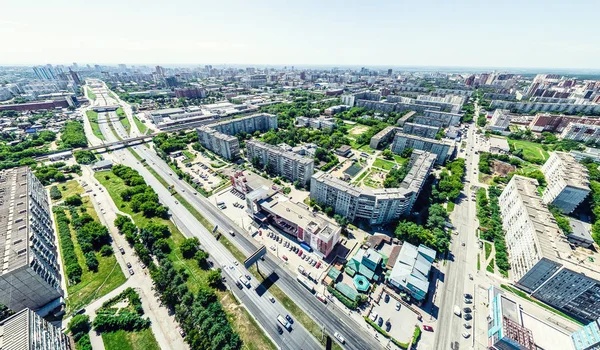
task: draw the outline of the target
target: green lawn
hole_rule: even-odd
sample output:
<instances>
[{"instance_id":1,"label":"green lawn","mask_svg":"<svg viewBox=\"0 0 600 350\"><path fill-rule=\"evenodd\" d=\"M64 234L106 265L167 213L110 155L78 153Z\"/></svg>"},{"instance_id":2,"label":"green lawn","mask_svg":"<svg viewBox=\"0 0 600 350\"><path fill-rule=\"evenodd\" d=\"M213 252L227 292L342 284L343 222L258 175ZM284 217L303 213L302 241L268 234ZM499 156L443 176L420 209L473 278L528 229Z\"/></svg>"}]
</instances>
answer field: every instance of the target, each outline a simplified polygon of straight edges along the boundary
<instances>
[{"instance_id":1,"label":"green lawn","mask_svg":"<svg viewBox=\"0 0 600 350\"><path fill-rule=\"evenodd\" d=\"M410 160L408 158L404 158L399 155L394 154L394 160L395 160L397 164L401 165L406 163Z\"/></svg>"},{"instance_id":2,"label":"green lawn","mask_svg":"<svg viewBox=\"0 0 600 350\"><path fill-rule=\"evenodd\" d=\"M447 203L447 210L448 212L452 212L453 211L455 207L455 203L451 201Z\"/></svg>"},{"instance_id":3,"label":"green lawn","mask_svg":"<svg viewBox=\"0 0 600 350\"><path fill-rule=\"evenodd\" d=\"M375 167L388 171L392 169L396 164L396 163L391 161L385 160L381 158L376 158L376 159L373 164L373 167Z\"/></svg>"},{"instance_id":4,"label":"green lawn","mask_svg":"<svg viewBox=\"0 0 600 350\"><path fill-rule=\"evenodd\" d=\"M145 329L145 330L137 332L129 332L122 330L114 332L105 332L101 334L105 349L116 350L161 350L150 328Z\"/></svg>"},{"instance_id":5,"label":"green lawn","mask_svg":"<svg viewBox=\"0 0 600 350\"><path fill-rule=\"evenodd\" d=\"M197 292L202 285L206 285L206 276L209 271L201 269L193 259L189 260L184 258L178 248L185 238L183 235L171 221L159 218L146 218L140 213L132 213L128 203L122 201L119 193L128 187L121 180L109 171L95 173L96 178L105 187L115 203L123 212L130 214L138 227L143 227L153 222L168 225L172 233L168 241L171 251L168 256L176 268L184 268L189 274L188 287L193 293ZM248 349L275 349L275 347L246 311L245 308L241 307L231 293L227 291L216 290L219 299L233 326ZM189 210L193 208L192 214L197 218L202 216L193 207L178 194L174 194L176 199ZM153 175L166 187L166 182L152 170ZM242 253L243 258L235 256L242 261L246 259ZM203 217L204 221L208 223Z\"/></svg>"},{"instance_id":6,"label":"green lawn","mask_svg":"<svg viewBox=\"0 0 600 350\"><path fill-rule=\"evenodd\" d=\"M354 183L358 183L366 177L364 176L367 176L369 172L369 170L364 170L366 171L363 171L359 177L354 181Z\"/></svg>"},{"instance_id":7,"label":"green lawn","mask_svg":"<svg viewBox=\"0 0 600 350\"><path fill-rule=\"evenodd\" d=\"M513 140L509 139L508 141L510 145L511 145L516 149L523 149L523 158L528 161L539 160L543 160L541 161L547 160L549 156L548 152L542 149L541 144L536 143L527 141L519 140Z\"/></svg>"},{"instance_id":8,"label":"green lawn","mask_svg":"<svg viewBox=\"0 0 600 350\"><path fill-rule=\"evenodd\" d=\"M484 242L485 252L485 254L486 262L489 257L491 253L492 247L492 245L490 243L486 242Z\"/></svg>"},{"instance_id":9,"label":"green lawn","mask_svg":"<svg viewBox=\"0 0 600 350\"><path fill-rule=\"evenodd\" d=\"M98 124L98 113L92 110L87 110L86 113L88 120L89 121L94 134L96 136L102 140L105 140L104 136L102 133Z\"/></svg>"},{"instance_id":10,"label":"green lawn","mask_svg":"<svg viewBox=\"0 0 600 350\"><path fill-rule=\"evenodd\" d=\"M136 125L139 130L142 134L146 134L146 132L148 129L148 127L143 123L134 115L133 118Z\"/></svg>"},{"instance_id":11,"label":"green lawn","mask_svg":"<svg viewBox=\"0 0 600 350\"><path fill-rule=\"evenodd\" d=\"M114 255L104 257L98 252L95 253L99 263L98 272L92 272L88 270L85 260L73 229L71 233L72 236L76 255L83 272L80 282L76 284L67 286L68 297L66 301L68 314L86 305L92 301L106 294L124 283L126 279ZM63 198L76 194L83 194L83 188L74 180L66 182L67 190L62 191L62 186L59 188L63 194ZM85 196L83 199L83 206L94 219L99 220L89 197Z\"/></svg>"},{"instance_id":12,"label":"green lawn","mask_svg":"<svg viewBox=\"0 0 600 350\"><path fill-rule=\"evenodd\" d=\"M88 97L93 100L95 101L97 97L92 91L91 89L87 88L85 89L87 89Z\"/></svg>"},{"instance_id":13,"label":"green lawn","mask_svg":"<svg viewBox=\"0 0 600 350\"><path fill-rule=\"evenodd\" d=\"M187 161L194 161L196 157L193 153L187 150L183 150L182 153L187 157Z\"/></svg>"},{"instance_id":14,"label":"green lawn","mask_svg":"<svg viewBox=\"0 0 600 350\"><path fill-rule=\"evenodd\" d=\"M131 126L128 118L127 117L125 112L124 111L120 106L116 111L117 116L118 114L119 120L124 127L127 132L129 133L131 128Z\"/></svg>"},{"instance_id":15,"label":"green lawn","mask_svg":"<svg viewBox=\"0 0 600 350\"><path fill-rule=\"evenodd\" d=\"M491 273L494 273L494 259L491 259L489 264L487 265L486 270Z\"/></svg>"}]
</instances>

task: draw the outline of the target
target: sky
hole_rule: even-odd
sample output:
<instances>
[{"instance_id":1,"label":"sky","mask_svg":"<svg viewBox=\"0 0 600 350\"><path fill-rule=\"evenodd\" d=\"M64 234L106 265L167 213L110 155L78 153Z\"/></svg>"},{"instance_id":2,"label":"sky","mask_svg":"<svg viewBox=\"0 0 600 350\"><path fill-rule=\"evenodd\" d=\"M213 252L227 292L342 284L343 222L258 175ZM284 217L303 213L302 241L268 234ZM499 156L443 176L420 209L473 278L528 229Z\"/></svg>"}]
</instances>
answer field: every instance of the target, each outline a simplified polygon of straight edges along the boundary
<instances>
[{"instance_id":1,"label":"sky","mask_svg":"<svg viewBox=\"0 0 600 350\"><path fill-rule=\"evenodd\" d=\"M373 66L424 66L600 69L600 36L598 32L600 1L514 0L498 1L437 1L273 0L218 0L214 1L172 0L167 1L145 0L1 0L0 5L0 65L63 64L77 63L108 64L214 64Z\"/></svg>"}]
</instances>

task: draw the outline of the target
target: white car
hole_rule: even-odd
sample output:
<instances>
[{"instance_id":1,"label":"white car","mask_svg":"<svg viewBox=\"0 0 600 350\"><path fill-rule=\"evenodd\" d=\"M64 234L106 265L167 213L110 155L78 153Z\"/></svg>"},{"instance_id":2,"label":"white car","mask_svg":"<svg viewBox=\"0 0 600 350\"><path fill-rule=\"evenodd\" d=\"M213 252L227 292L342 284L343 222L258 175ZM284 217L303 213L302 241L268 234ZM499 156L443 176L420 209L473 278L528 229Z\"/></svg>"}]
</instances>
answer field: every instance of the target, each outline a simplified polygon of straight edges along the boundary
<instances>
[{"instance_id":1,"label":"white car","mask_svg":"<svg viewBox=\"0 0 600 350\"><path fill-rule=\"evenodd\" d=\"M470 333L466 331L462 333L462 335L464 338L468 338L470 337Z\"/></svg>"},{"instance_id":2,"label":"white car","mask_svg":"<svg viewBox=\"0 0 600 350\"><path fill-rule=\"evenodd\" d=\"M338 332L334 332L334 336L338 339L341 344L345 344L345 340Z\"/></svg>"}]
</instances>

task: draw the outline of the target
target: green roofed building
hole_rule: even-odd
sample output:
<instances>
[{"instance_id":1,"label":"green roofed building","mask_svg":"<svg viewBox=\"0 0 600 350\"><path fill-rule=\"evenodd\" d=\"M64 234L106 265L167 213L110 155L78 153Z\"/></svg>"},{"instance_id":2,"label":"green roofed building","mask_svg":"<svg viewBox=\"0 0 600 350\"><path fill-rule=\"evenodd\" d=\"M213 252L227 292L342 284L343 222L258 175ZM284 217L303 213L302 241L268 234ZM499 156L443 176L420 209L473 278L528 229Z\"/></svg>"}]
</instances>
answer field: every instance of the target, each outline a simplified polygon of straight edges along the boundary
<instances>
[{"instance_id":1,"label":"green roofed building","mask_svg":"<svg viewBox=\"0 0 600 350\"><path fill-rule=\"evenodd\" d=\"M348 285L344 283L338 283L335 285L335 289L337 290L350 300L356 301L358 296L358 292L355 289Z\"/></svg>"},{"instance_id":2,"label":"green roofed building","mask_svg":"<svg viewBox=\"0 0 600 350\"><path fill-rule=\"evenodd\" d=\"M363 250L365 249L360 249L350 261L346 264L346 268L348 268L365 277L371 281L378 280L379 276L378 270L380 267L382 260L382 256L373 249Z\"/></svg>"}]
</instances>

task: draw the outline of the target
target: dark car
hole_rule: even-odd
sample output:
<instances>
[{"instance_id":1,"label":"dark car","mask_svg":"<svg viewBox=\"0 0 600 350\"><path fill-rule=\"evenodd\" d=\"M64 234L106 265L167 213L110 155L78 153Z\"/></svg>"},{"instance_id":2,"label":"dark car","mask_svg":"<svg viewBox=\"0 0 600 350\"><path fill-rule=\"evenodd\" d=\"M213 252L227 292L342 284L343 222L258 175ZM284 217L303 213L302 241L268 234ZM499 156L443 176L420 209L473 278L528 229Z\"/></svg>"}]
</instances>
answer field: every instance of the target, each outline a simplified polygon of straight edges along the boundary
<instances>
[{"instance_id":1,"label":"dark car","mask_svg":"<svg viewBox=\"0 0 600 350\"><path fill-rule=\"evenodd\" d=\"M466 293L465 292L464 297L468 299L472 299L473 298L471 294Z\"/></svg>"},{"instance_id":2,"label":"dark car","mask_svg":"<svg viewBox=\"0 0 600 350\"><path fill-rule=\"evenodd\" d=\"M380 316L378 320L378 325L381 327L383 323L383 320L381 316Z\"/></svg>"},{"instance_id":3,"label":"dark car","mask_svg":"<svg viewBox=\"0 0 600 350\"><path fill-rule=\"evenodd\" d=\"M467 321L472 319L472 315L469 313L465 313L464 315L464 319L467 320Z\"/></svg>"},{"instance_id":4,"label":"dark car","mask_svg":"<svg viewBox=\"0 0 600 350\"><path fill-rule=\"evenodd\" d=\"M283 330L281 326L277 325L277 330L279 334L283 334Z\"/></svg>"},{"instance_id":5,"label":"dark car","mask_svg":"<svg viewBox=\"0 0 600 350\"><path fill-rule=\"evenodd\" d=\"M292 318L290 317L292 316L286 315L285 317L287 321L291 324L295 323L294 322Z\"/></svg>"},{"instance_id":6,"label":"dark car","mask_svg":"<svg viewBox=\"0 0 600 350\"><path fill-rule=\"evenodd\" d=\"M472 312L471 308L467 307L466 306L463 310L464 313L470 313Z\"/></svg>"}]
</instances>

